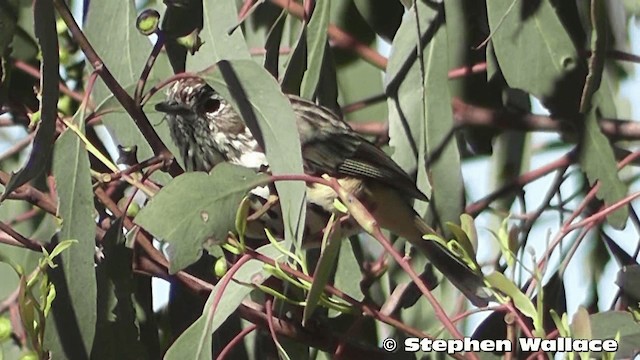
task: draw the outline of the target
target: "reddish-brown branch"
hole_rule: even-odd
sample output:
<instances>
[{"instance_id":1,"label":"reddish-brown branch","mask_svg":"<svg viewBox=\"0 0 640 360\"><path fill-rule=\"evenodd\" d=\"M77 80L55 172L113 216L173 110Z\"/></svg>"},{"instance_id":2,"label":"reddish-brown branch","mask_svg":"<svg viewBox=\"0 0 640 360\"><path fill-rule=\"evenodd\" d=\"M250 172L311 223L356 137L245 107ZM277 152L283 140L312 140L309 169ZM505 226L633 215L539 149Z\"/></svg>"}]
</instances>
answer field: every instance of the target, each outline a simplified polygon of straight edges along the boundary
<instances>
[{"instance_id":1,"label":"reddish-brown branch","mask_svg":"<svg viewBox=\"0 0 640 360\"><path fill-rule=\"evenodd\" d=\"M24 200L36 206L53 215L56 215L57 205L49 196L27 184L20 186L20 187L7 197L9 199L15 199ZM0 183L6 186L7 182L9 181L10 175L0 170Z\"/></svg>"},{"instance_id":2,"label":"reddish-brown branch","mask_svg":"<svg viewBox=\"0 0 640 360\"><path fill-rule=\"evenodd\" d=\"M1 221L0 222L0 230L4 232L10 236L14 239L25 248L38 252L42 252L43 245L31 239L25 237L13 229L12 227ZM15 245L14 243L10 245Z\"/></svg>"},{"instance_id":3,"label":"reddish-brown branch","mask_svg":"<svg viewBox=\"0 0 640 360\"><path fill-rule=\"evenodd\" d=\"M464 102L457 98L452 99L453 120L456 128L480 127L506 130L552 132L562 133L576 131L570 126L571 120L527 113L518 113L502 109L497 110L473 105ZM613 141L622 140L640 140L640 122L631 120L609 119L603 118L598 121L602 132ZM351 123L353 129L368 135L387 136L388 126L387 122L374 121L368 122ZM359 106L357 102L354 106Z\"/></svg>"},{"instance_id":4,"label":"reddish-brown branch","mask_svg":"<svg viewBox=\"0 0 640 360\"><path fill-rule=\"evenodd\" d=\"M126 91L122 87L111 73L88 40L78 25L65 2L61 0L53 0L56 9L85 55L88 61L126 111L132 118L151 147L156 155L163 154L170 157L170 152L155 131L142 109ZM177 162L172 162L168 168L170 175L177 176L183 172Z\"/></svg>"},{"instance_id":5,"label":"reddish-brown branch","mask_svg":"<svg viewBox=\"0 0 640 360\"><path fill-rule=\"evenodd\" d=\"M41 77L40 71L36 68L28 64L21 60L13 59L12 61L12 65L26 74L31 76L39 80ZM60 82L59 87L60 92L66 95L79 102L83 101L83 94L72 90L68 88L65 84L61 83Z\"/></svg>"},{"instance_id":6,"label":"reddish-brown branch","mask_svg":"<svg viewBox=\"0 0 640 360\"><path fill-rule=\"evenodd\" d=\"M258 328L256 324L250 324L239 332L232 340L228 342L225 346L220 352L216 360L225 360L234 347L239 345L247 335L254 331Z\"/></svg>"},{"instance_id":7,"label":"reddish-brown branch","mask_svg":"<svg viewBox=\"0 0 640 360\"><path fill-rule=\"evenodd\" d=\"M467 66L451 70L448 73L448 79L454 79L478 73L485 72L487 68L486 61L481 63L475 64L471 66Z\"/></svg>"},{"instance_id":8,"label":"reddish-brown branch","mask_svg":"<svg viewBox=\"0 0 640 360\"><path fill-rule=\"evenodd\" d=\"M526 173L520 176L496 191L469 205L465 208L465 212L474 217L489 206L495 200L525 186L525 185L538 179L550 173L555 170L571 165L576 160L575 151L572 151L556 160L544 166Z\"/></svg>"}]
</instances>

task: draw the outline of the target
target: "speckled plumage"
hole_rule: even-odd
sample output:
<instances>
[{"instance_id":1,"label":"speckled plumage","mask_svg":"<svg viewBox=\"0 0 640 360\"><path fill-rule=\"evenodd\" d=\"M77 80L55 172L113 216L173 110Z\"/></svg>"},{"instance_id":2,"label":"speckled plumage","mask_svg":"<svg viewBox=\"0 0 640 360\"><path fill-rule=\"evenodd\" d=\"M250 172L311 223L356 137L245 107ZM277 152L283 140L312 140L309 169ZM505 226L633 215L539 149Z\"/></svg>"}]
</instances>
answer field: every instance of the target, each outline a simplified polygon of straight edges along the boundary
<instances>
[{"instance_id":1,"label":"speckled plumage","mask_svg":"<svg viewBox=\"0 0 640 360\"><path fill-rule=\"evenodd\" d=\"M333 112L301 98L287 95L296 116L305 173L317 176L325 174L337 178L341 185L366 204L379 225L407 239L427 256L433 264L477 305L487 304L487 296L482 294L480 290L484 285L481 274L473 270L435 242L423 240L422 236L433 231L414 211L410 202L410 197L426 201L427 197L415 187L415 183L394 161L381 150L357 134ZM173 139L179 149L187 171L209 171L217 164L224 161L258 170L268 169L266 156L237 111L201 79L191 78L176 82L169 91L167 101L156 106L158 110L166 113ZM313 235L321 232L334 208L334 200L337 196L332 190L321 185L310 184L307 190L308 207L306 229L306 234ZM258 230L267 227L279 234L282 230L281 216L267 213L260 218L264 223ZM265 201L267 188L253 190L254 211ZM350 234L352 230L347 223L340 235Z\"/></svg>"}]
</instances>

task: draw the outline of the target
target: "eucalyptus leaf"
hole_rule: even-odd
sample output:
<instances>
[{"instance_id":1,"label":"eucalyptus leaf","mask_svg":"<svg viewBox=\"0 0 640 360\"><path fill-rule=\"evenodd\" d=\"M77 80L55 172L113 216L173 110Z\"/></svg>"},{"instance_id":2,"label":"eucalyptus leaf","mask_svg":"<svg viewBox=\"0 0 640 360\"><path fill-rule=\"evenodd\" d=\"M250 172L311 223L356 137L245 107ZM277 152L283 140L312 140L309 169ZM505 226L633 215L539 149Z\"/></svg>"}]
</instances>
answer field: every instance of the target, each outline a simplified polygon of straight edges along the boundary
<instances>
[{"instance_id":1,"label":"eucalyptus leaf","mask_svg":"<svg viewBox=\"0 0 640 360\"><path fill-rule=\"evenodd\" d=\"M629 312L617 311L607 311L590 315L590 324L598 324L592 328L592 339L614 339L619 335L618 346L618 350L616 353L616 358L625 358L635 356L640 346L640 326Z\"/></svg>"},{"instance_id":2,"label":"eucalyptus leaf","mask_svg":"<svg viewBox=\"0 0 640 360\"><path fill-rule=\"evenodd\" d=\"M536 2L504 1L487 1L487 11L491 33L490 38L502 73L507 83L511 88L520 89L542 100L552 112L565 113L569 111L577 112L582 87L579 83L578 74L585 72L578 56L578 52L550 0L543 0ZM562 92L558 92L558 87L564 85ZM568 79L577 80L567 84ZM552 102L544 101L554 98Z\"/></svg>"},{"instance_id":3,"label":"eucalyptus leaf","mask_svg":"<svg viewBox=\"0 0 640 360\"><path fill-rule=\"evenodd\" d=\"M236 211L242 199L249 190L266 183L267 179L266 175L260 175L249 169L226 163L222 163L214 168L210 175L199 171L178 176L153 197L134 219L135 223L141 226L158 238L170 243L170 273L174 273L192 264L199 259L203 249L213 248L225 242L228 232L235 229Z\"/></svg>"},{"instance_id":4,"label":"eucalyptus leaf","mask_svg":"<svg viewBox=\"0 0 640 360\"><path fill-rule=\"evenodd\" d=\"M592 186L599 180L601 184L597 193L597 197L603 200L606 205L611 205L625 197L627 193L627 186L620 180L613 151L608 139L603 135L598 124L595 107L585 116L585 128L582 135L579 159L580 164L589 181ZM624 228L628 215L628 210L625 205L608 216L607 221L614 227L618 229Z\"/></svg>"},{"instance_id":5,"label":"eucalyptus leaf","mask_svg":"<svg viewBox=\"0 0 640 360\"><path fill-rule=\"evenodd\" d=\"M187 60L187 71L200 71L210 67L220 60L250 59L250 54L241 30L237 28L231 35L229 32L237 23L237 18L238 12L235 0L221 0L217 1L203 1L203 13L204 25L200 34L203 44L197 52Z\"/></svg>"},{"instance_id":6,"label":"eucalyptus leaf","mask_svg":"<svg viewBox=\"0 0 640 360\"><path fill-rule=\"evenodd\" d=\"M324 60L327 41L327 31L329 23L329 19L331 6L331 0L324 0L317 2L305 32L307 47L306 45L307 67L301 85L300 95L305 98L312 99L316 92L320 79L322 67Z\"/></svg>"},{"instance_id":7,"label":"eucalyptus leaf","mask_svg":"<svg viewBox=\"0 0 640 360\"><path fill-rule=\"evenodd\" d=\"M57 103L59 95L58 81L59 62L58 43L53 5L47 1L35 1L33 7L35 32L42 56L41 101L39 110L40 124L34 138L32 150L26 165L19 171L13 174L0 198L0 202L5 200L7 196L17 188L40 175L50 163L55 133L57 110Z\"/></svg>"},{"instance_id":8,"label":"eucalyptus leaf","mask_svg":"<svg viewBox=\"0 0 640 360\"><path fill-rule=\"evenodd\" d=\"M88 153L80 138L71 129L67 129L56 141L53 165L53 171L56 182L56 188L59 199L58 216L62 218L62 226L57 236L62 241L74 239L78 241L60 254L62 265L58 267L52 279L58 292L65 292L63 296L59 295L53 306L57 326L46 326L47 339L52 349L59 349L62 343L66 344L65 349L73 342L77 348L73 353L66 353L71 357L83 353L88 354L91 350L94 339L97 316L96 300L97 290L94 259L95 253L95 228L93 194L90 172ZM77 324L79 338L68 339L63 336L70 328ZM64 312L65 307L72 307L74 312ZM61 332L56 334L60 339L56 339L55 329ZM59 251L53 250L52 256ZM79 115L76 120L81 119Z\"/></svg>"}]
</instances>

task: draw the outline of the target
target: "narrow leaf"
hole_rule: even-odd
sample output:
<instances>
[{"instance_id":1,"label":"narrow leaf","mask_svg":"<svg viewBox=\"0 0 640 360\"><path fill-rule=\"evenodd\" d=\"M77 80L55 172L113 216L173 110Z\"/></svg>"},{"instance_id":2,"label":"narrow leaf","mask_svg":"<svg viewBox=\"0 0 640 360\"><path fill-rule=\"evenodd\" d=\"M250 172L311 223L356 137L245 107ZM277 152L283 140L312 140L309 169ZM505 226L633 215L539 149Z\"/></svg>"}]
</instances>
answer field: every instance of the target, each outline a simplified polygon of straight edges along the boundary
<instances>
[{"instance_id":1,"label":"narrow leaf","mask_svg":"<svg viewBox=\"0 0 640 360\"><path fill-rule=\"evenodd\" d=\"M55 126L57 114L57 103L59 95L58 83L59 79L59 61L58 44L53 3L47 0L39 0L34 2L33 6L35 34L37 38L42 56L41 67L41 82L40 123L33 142L33 147L26 165L18 172L13 174L6 186L0 200L1 202L12 192L20 186L40 175L44 169L48 166L52 152L55 132Z\"/></svg>"},{"instance_id":2,"label":"narrow leaf","mask_svg":"<svg viewBox=\"0 0 640 360\"><path fill-rule=\"evenodd\" d=\"M58 298L53 305L57 326L47 326L47 331L66 328L72 324L77 324L80 338L72 340L88 354L91 350L94 338L97 318L96 298L97 294L96 277L94 265L95 247L95 228L93 195L88 154L84 145L77 135L70 130L66 130L56 141L53 165L53 172L56 182L56 188L59 199L58 216L62 218L62 226L58 235L61 240L77 239L77 243L59 254L63 266L57 268L56 274L64 276L64 280L59 276L51 276L58 292L67 292L64 296ZM65 332L61 331L57 335L68 345L68 339L62 339ZM74 308L73 312L61 311L68 306ZM67 298L70 303L66 303Z\"/></svg>"}]
</instances>

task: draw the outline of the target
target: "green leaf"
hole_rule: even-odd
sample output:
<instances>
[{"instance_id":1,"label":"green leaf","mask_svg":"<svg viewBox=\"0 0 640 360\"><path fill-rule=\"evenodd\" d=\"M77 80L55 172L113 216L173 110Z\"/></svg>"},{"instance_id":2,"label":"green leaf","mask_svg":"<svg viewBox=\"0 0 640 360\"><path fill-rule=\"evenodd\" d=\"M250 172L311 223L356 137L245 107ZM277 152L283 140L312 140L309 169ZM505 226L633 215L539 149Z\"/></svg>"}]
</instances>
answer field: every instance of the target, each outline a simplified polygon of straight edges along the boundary
<instances>
[{"instance_id":1,"label":"green leaf","mask_svg":"<svg viewBox=\"0 0 640 360\"><path fill-rule=\"evenodd\" d=\"M168 58L175 73L180 73L185 71L186 65L187 51L193 54L202 46L202 41L199 34L203 27L203 0L181 0L175 1L165 2L166 9L163 15L161 28L166 37L164 47Z\"/></svg>"},{"instance_id":2,"label":"green leaf","mask_svg":"<svg viewBox=\"0 0 640 360\"><path fill-rule=\"evenodd\" d=\"M336 70L336 79L339 92L339 96L341 104L346 105L379 95L384 93L383 84L383 80L380 74L380 70L367 62L359 58L346 57L345 54L336 52L336 61L339 65ZM385 101L380 101L357 111L345 114L345 118L350 121L364 121L368 122L375 121L385 122L388 117L387 105ZM370 46L374 46L373 42Z\"/></svg>"},{"instance_id":3,"label":"green leaf","mask_svg":"<svg viewBox=\"0 0 640 360\"><path fill-rule=\"evenodd\" d=\"M418 187L425 192L432 188L432 194L428 217L437 218L441 225L447 222L457 223L462 212L463 200L463 185L460 164L460 157L455 140L451 135L453 131L453 121L448 80L448 57L446 28L441 25L424 50L421 58L413 57L411 51L398 49L403 47L415 50L418 40L415 6L399 30L404 39L398 44L394 43L394 54L398 51L401 56L405 56L404 60L412 64L412 70L417 67L417 76L424 75L423 82L418 84L407 75L405 79L389 77L389 85L395 81L412 82L406 88L409 93L399 90L400 108L394 107L397 112L390 120L403 121L401 113L406 112L404 118L410 120L409 109L415 107L422 110L424 114L409 124L412 136L417 147ZM431 31L430 26L421 19L434 17L436 10L418 2L418 14L421 20L420 29L423 32ZM419 212L425 211L426 204L420 204ZM410 26L414 32L403 30L404 26ZM390 125L390 135L392 139L396 134L392 134ZM392 126L402 128L402 123ZM392 59L394 64L401 59ZM416 89L425 89L422 94ZM441 16L435 21L442 21ZM420 60L424 62L421 67Z\"/></svg>"},{"instance_id":4,"label":"green leaf","mask_svg":"<svg viewBox=\"0 0 640 360\"><path fill-rule=\"evenodd\" d=\"M360 284L363 276L360 267L360 263L356 257L350 241L344 238L341 242L341 248L339 254L335 275L334 286L338 289L344 292L359 302L364 299L364 295L361 289Z\"/></svg>"},{"instance_id":5,"label":"green leaf","mask_svg":"<svg viewBox=\"0 0 640 360\"><path fill-rule=\"evenodd\" d=\"M571 325L571 333L574 338L581 339L592 339L592 325L590 321L589 314L584 307L580 306L574 315ZM589 359L589 352L582 352L578 353L578 354L582 360Z\"/></svg>"},{"instance_id":6,"label":"green leaf","mask_svg":"<svg viewBox=\"0 0 640 360\"><path fill-rule=\"evenodd\" d=\"M236 29L232 34L228 34L229 30L237 24L237 20L238 12L235 1L231 0L214 1L203 1L203 12L204 26L200 34L203 44L199 50L194 56L190 56L187 61L187 71L200 71L205 69L222 60L250 59L250 54L248 49L241 29Z\"/></svg>"},{"instance_id":7,"label":"green leaf","mask_svg":"<svg viewBox=\"0 0 640 360\"><path fill-rule=\"evenodd\" d=\"M331 6L331 0L323 0L316 3L305 33L306 37L306 47L307 67L302 81L300 93L301 96L308 99L313 99L319 82L327 44L327 31Z\"/></svg>"},{"instance_id":8,"label":"green leaf","mask_svg":"<svg viewBox=\"0 0 640 360\"><path fill-rule=\"evenodd\" d=\"M307 56L306 58L307 50L306 33L308 30L305 26L301 29L297 40L295 46L291 52L287 62L281 82L281 88L284 93L298 95L300 94L300 88L304 74L307 68Z\"/></svg>"},{"instance_id":9,"label":"green leaf","mask_svg":"<svg viewBox=\"0 0 640 360\"><path fill-rule=\"evenodd\" d=\"M602 133L598 124L595 106L585 117L585 126L581 142L579 158L579 162L589 181L592 186L599 180L601 184L596 196L603 200L606 205L610 205L625 197L627 193L627 187L619 178L614 154L608 140ZM618 229L624 228L628 215L628 206L624 206L607 216L607 220L610 225ZM599 101L598 93L594 97L594 101Z\"/></svg>"},{"instance_id":10,"label":"green leaf","mask_svg":"<svg viewBox=\"0 0 640 360\"><path fill-rule=\"evenodd\" d=\"M394 150L392 157L401 167L410 173L418 164L417 159L421 159L420 163L423 163L426 147L425 140L426 132L425 128L426 116L424 105L424 93L418 89L423 89L423 80L416 54L416 46L417 42L415 9L413 7L404 18L392 45L393 51L389 60L384 80L385 84L385 91L389 97L387 101L389 109L389 144ZM423 32L429 29L437 15L435 11L422 2L415 2L419 8L420 20L420 28ZM429 197L431 191L430 185L423 176L425 169L421 165L418 176L418 188ZM418 204L418 211L423 213L426 209L426 204Z\"/></svg>"},{"instance_id":11,"label":"green leaf","mask_svg":"<svg viewBox=\"0 0 640 360\"><path fill-rule=\"evenodd\" d=\"M99 308L104 310L99 313L96 335L90 359L145 358L159 358L160 349L145 346L153 342L150 335L144 336L146 331L152 334L153 330L158 331L153 320L154 313L151 307L151 278L134 278L133 270L131 266L133 259L133 251L127 248L122 237L123 219L121 218L113 221L102 240L104 258L97 268L97 276L99 287L97 300ZM133 297L146 290L150 292L142 297ZM148 344L142 344L146 340Z\"/></svg>"},{"instance_id":12,"label":"green leaf","mask_svg":"<svg viewBox=\"0 0 640 360\"><path fill-rule=\"evenodd\" d=\"M512 88L521 89L541 99L551 96L558 86L557 81L576 68L578 61L578 55L573 43L554 8L549 0L541 0L534 6L529 3L515 0L487 1L487 10L493 47L506 82Z\"/></svg>"},{"instance_id":13,"label":"green leaf","mask_svg":"<svg viewBox=\"0 0 640 360\"><path fill-rule=\"evenodd\" d=\"M263 263L256 260L250 260L237 271L233 277L234 281L229 282L225 289L221 289L221 280L213 290L204 306L203 314L189 328L184 331L166 352L164 359L168 360L175 359L211 359L212 339L211 334L240 306L242 302L254 288L244 284L260 284L270 277L269 273L263 269ZM267 245L260 248L258 252L271 258L277 257L280 253L273 245ZM212 314L213 301L219 291L224 292L216 308ZM228 276L232 273L228 273L224 276Z\"/></svg>"},{"instance_id":14,"label":"green leaf","mask_svg":"<svg viewBox=\"0 0 640 360\"><path fill-rule=\"evenodd\" d=\"M57 244L54 249L53 249L49 255L49 259L52 260L61 253L72 245L76 243L78 243L78 241L73 239L68 239L70 240L64 240Z\"/></svg>"},{"instance_id":15,"label":"green leaf","mask_svg":"<svg viewBox=\"0 0 640 360\"><path fill-rule=\"evenodd\" d=\"M468 236L461 227L454 223L448 222L444 224L449 231L449 232L453 234L455 240L464 250L466 254L473 259L475 259L475 253L476 255L475 249L470 240Z\"/></svg>"},{"instance_id":16,"label":"green leaf","mask_svg":"<svg viewBox=\"0 0 640 360\"><path fill-rule=\"evenodd\" d=\"M11 335L12 331L12 327L11 322L8 317L4 316L0 316L0 342L3 342L8 339Z\"/></svg>"},{"instance_id":17,"label":"green leaf","mask_svg":"<svg viewBox=\"0 0 640 360\"><path fill-rule=\"evenodd\" d=\"M49 163L52 152L55 132L57 113L57 103L59 95L59 64L58 41L55 23L54 8L52 2L44 0L34 1L33 9L35 32L39 44L42 57L41 71L42 75L41 84L41 99L39 112L41 119L37 132L34 138L32 150L26 165L18 172L13 174L0 198L0 202L6 199L9 194L22 185L35 178L42 173Z\"/></svg>"},{"instance_id":18,"label":"green leaf","mask_svg":"<svg viewBox=\"0 0 640 360\"><path fill-rule=\"evenodd\" d=\"M532 319L534 324L534 328L540 333L537 334L541 337L544 332L537 310L531 301L513 282L508 279L501 273L497 272L493 272L485 277L491 286L499 290L513 300L516 308L526 316Z\"/></svg>"},{"instance_id":19,"label":"green leaf","mask_svg":"<svg viewBox=\"0 0 640 360\"><path fill-rule=\"evenodd\" d=\"M306 298L306 305L303 312L303 326L307 323L312 316L314 311L317 307L325 286L328 282L337 262L341 246L342 239L338 237L327 238L332 231L328 229L324 234L323 243L329 242L322 252L313 275L313 282ZM340 222L335 220L335 215L332 215L329 221L332 229L338 227L334 230L337 234L339 232Z\"/></svg>"},{"instance_id":20,"label":"green leaf","mask_svg":"<svg viewBox=\"0 0 640 360\"><path fill-rule=\"evenodd\" d=\"M619 334L618 349L616 354L616 358L627 358L635 355L640 347L640 325L634 319L630 313L621 311L608 311L590 315L590 322L597 325L592 328L592 339L615 339Z\"/></svg>"},{"instance_id":21,"label":"green leaf","mask_svg":"<svg viewBox=\"0 0 640 360\"><path fill-rule=\"evenodd\" d=\"M230 103L241 115L254 136L258 139L259 144L262 138L271 172L275 175L303 173L301 147L296 124L296 117L287 99L281 92L278 85L268 72L251 60L237 60L229 62L221 61L214 72L204 75L205 80ZM296 243L300 249L302 239L306 210L305 200L306 188L303 182L284 181L275 183L279 197L284 220L285 240Z\"/></svg>"},{"instance_id":22,"label":"green leaf","mask_svg":"<svg viewBox=\"0 0 640 360\"><path fill-rule=\"evenodd\" d=\"M96 302L96 278L94 265L96 225L94 218L94 206L88 154L79 137L68 128L56 141L53 163L53 170L59 202L58 214L62 219L62 226L57 236L62 240L77 239L78 243L59 254L62 264L55 273L61 276L51 276L58 292L65 292L64 297L58 297L53 308L57 325L46 327L49 344L61 341L66 342L70 339L55 339L56 335L62 337L66 328L72 324L77 324L80 338L73 340L83 342L73 344L88 353L91 349L94 338L97 315ZM53 251L58 252L71 243L61 241L60 248ZM66 306L73 307L73 312L62 311ZM54 333L57 327L58 333Z\"/></svg>"},{"instance_id":23,"label":"green leaf","mask_svg":"<svg viewBox=\"0 0 640 360\"><path fill-rule=\"evenodd\" d=\"M166 241L170 244L170 273L174 273L197 261L201 254L202 248L210 248L225 242L228 232L235 229L236 211L242 199L249 190L266 183L268 176L256 174L253 170L226 163L222 163L214 168L210 175L200 172L188 173L178 176L153 197L147 206L143 208L134 220L136 224L140 225L156 237Z\"/></svg>"},{"instance_id":24,"label":"green leaf","mask_svg":"<svg viewBox=\"0 0 640 360\"><path fill-rule=\"evenodd\" d=\"M464 213L460 215L460 220L461 228L467 236L475 253L478 245L478 240L477 231L473 217Z\"/></svg>"}]
</instances>

